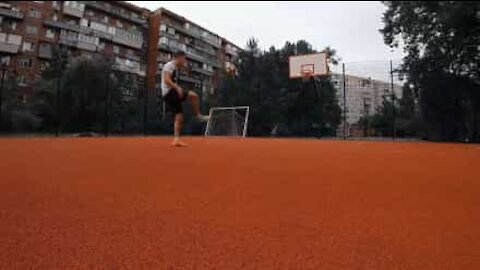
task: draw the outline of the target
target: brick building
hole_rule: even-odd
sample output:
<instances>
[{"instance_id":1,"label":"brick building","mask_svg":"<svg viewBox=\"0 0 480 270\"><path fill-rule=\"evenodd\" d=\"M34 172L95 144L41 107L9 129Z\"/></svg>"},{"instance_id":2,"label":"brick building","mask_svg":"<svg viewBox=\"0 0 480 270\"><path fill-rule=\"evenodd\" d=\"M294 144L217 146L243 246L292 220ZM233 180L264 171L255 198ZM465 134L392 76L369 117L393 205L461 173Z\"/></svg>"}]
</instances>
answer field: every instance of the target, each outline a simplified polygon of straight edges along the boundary
<instances>
[{"instance_id":1,"label":"brick building","mask_svg":"<svg viewBox=\"0 0 480 270\"><path fill-rule=\"evenodd\" d=\"M158 88L161 70L164 64L171 60L173 53L180 50L186 53L188 64L188 68L179 79L191 88L202 89L200 93L212 93L215 86L218 85L220 75L223 69L228 68L237 56L240 49L232 43L212 32L194 23L183 17L161 7L150 15L149 43L149 61L148 65L149 81L149 88Z\"/></svg>"},{"instance_id":2,"label":"brick building","mask_svg":"<svg viewBox=\"0 0 480 270\"><path fill-rule=\"evenodd\" d=\"M69 58L83 57L91 58L98 54L106 55L114 59L115 67L130 77L135 89L125 91L125 95L136 96L146 81L148 90L153 94L159 79L159 71L165 62L171 59L172 53L181 49L187 53L189 67L181 78L182 82L191 87L202 89L202 93L212 91L218 82L221 69L237 56L239 48L225 39L199 26L183 17L161 8L153 12L123 1L0 1L0 57L3 70L8 73L14 73L25 100L33 90L32 83L39 79L41 72L51 63L55 49L66 51Z\"/></svg>"}]
</instances>

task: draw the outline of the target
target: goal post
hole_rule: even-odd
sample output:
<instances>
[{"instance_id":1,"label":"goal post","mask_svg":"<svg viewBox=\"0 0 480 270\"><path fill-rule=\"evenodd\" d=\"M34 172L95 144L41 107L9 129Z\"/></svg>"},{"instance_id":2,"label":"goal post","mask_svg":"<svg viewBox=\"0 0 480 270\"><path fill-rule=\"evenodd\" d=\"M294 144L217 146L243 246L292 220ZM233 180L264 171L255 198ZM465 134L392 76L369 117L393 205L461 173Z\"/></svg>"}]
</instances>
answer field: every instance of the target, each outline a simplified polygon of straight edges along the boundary
<instances>
[{"instance_id":1,"label":"goal post","mask_svg":"<svg viewBox=\"0 0 480 270\"><path fill-rule=\"evenodd\" d=\"M209 119L207 123L205 132L205 136L229 136L246 137L248 125L249 113L249 106L235 106L233 107L214 107L210 109L209 115Z\"/></svg>"}]
</instances>

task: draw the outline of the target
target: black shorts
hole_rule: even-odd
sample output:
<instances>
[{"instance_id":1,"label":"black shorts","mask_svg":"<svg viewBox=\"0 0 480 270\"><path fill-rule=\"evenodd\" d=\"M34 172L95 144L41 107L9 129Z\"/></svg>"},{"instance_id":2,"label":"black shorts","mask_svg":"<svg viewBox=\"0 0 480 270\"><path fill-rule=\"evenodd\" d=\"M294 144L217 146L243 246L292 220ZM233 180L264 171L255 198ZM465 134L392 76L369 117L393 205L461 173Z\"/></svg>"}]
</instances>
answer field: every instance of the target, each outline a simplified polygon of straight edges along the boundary
<instances>
[{"instance_id":1,"label":"black shorts","mask_svg":"<svg viewBox=\"0 0 480 270\"><path fill-rule=\"evenodd\" d=\"M164 96L165 108L166 112L172 113L176 115L177 114L183 114L182 102L185 101L188 95L189 91L187 90L183 90L183 94L182 98L180 98L177 91L173 89L170 89L168 93Z\"/></svg>"}]
</instances>

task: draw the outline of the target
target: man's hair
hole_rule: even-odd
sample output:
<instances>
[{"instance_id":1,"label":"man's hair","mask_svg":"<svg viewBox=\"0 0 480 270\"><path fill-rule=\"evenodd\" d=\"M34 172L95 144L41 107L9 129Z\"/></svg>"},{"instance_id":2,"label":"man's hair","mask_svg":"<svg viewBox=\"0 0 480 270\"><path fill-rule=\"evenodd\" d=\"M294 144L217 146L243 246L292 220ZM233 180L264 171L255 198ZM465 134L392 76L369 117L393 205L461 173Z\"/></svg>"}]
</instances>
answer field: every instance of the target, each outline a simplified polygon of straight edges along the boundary
<instances>
[{"instance_id":1,"label":"man's hair","mask_svg":"<svg viewBox=\"0 0 480 270\"><path fill-rule=\"evenodd\" d=\"M180 57L184 57L186 55L185 52L181 51L176 51L178 52L174 53L174 58Z\"/></svg>"}]
</instances>

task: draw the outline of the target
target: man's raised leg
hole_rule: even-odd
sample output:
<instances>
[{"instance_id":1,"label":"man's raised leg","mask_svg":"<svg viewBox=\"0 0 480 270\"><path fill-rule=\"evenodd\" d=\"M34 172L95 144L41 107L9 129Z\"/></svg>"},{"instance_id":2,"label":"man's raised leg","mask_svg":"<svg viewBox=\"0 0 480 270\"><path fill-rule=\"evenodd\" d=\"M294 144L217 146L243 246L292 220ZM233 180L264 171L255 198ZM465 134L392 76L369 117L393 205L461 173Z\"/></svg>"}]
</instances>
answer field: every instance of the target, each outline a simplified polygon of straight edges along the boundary
<instances>
[{"instance_id":1,"label":"man's raised leg","mask_svg":"<svg viewBox=\"0 0 480 270\"><path fill-rule=\"evenodd\" d=\"M204 115L201 114L200 109L200 103L198 94L192 91L189 91L187 97L192 106L193 112L196 118L202 121L206 121L208 120L208 116Z\"/></svg>"}]
</instances>

